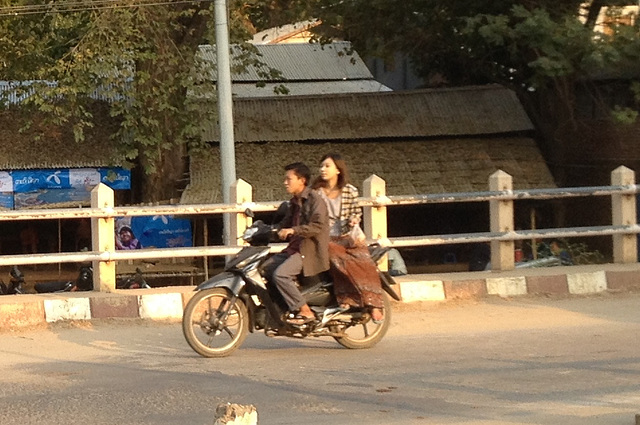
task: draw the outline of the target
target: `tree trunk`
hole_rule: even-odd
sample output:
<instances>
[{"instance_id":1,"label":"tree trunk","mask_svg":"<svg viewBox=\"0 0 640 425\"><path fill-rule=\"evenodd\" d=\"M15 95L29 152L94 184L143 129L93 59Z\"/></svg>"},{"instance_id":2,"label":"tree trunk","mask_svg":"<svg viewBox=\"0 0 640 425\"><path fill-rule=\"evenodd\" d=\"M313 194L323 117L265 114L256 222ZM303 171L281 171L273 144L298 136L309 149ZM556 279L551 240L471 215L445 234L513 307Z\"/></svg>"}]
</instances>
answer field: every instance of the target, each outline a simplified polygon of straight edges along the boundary
<instances>
[{"instance_id":1,"label":"tree trunk","mask_svg":"<svg viewBox=\"0 0 640 425\"><path fill-rule=\"evenodd\" d=\"M208 15L202 12L211 5L207 2L196 2L178 6L173 21L166 22L165 32L159 30L157 34L149 34L149 39L157 38L153 53L166 59L174 55L174 60L170 66L158 67L155 60L138 61L135 67L151 77L141 83L139 89L141 94L138 99L145 105L142 110L158 123L157 128L150 124L150 134L159 131L164 139L153 146L139 146L139 163L141 167L141 182L140 201L153 203L169 201L180 197L186 172L185 156L187 150L182 132L184 126L187 121L179 114L174 114L170 111L183 111L187 98L187 90L180 83L178 76L190 67L207 26ZM171 107L166 110L162 103Z\"/></svg>"},{"instance_id":2,"label":"tree trunk","mask_svg":"<svg viewBox=\"0 0 640 425\"><path fill-rule=\"evenodd\" d=\"M594 0L591 4L588 9L588 14L586 19L585 26L593 30L595 27L599 14L605 3L605 0Z\"/></svg>"},{"instance_id":3,"label":"tree trunk","mask_svg":"<svg viewBox=\"0 0 640 425\"><path fill-rule=\"evenodd\" d=\"M181 183L184 178L186 170L184 158L185 152L185 145L176 145L171 149L162 151L158 160L147 155L143 151L140 157L140 163L143 169L151 166L155 166L155 172L150 173L146 172L142 172L142 202L151 203L167 202L172 199L179 199L182 187Z\"/></svg>"}]
</instances>

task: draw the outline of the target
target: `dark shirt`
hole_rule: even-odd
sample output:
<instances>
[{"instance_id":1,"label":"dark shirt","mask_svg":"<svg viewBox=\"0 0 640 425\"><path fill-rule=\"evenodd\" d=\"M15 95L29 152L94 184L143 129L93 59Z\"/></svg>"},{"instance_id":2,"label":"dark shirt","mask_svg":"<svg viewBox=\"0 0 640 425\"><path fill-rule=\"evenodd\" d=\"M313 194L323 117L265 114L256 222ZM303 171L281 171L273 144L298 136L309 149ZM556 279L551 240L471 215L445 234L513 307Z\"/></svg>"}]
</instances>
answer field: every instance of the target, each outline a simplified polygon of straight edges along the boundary
<instances>
[{"instance_id":1,"label":"dark shirt","mask_svg":"<svg viewBox=\"0 0 640 425\"><path fill-rule=\"evenodd\" d=\"M308 276L320 273L329 269L329 222L326 204L319 193L307 187L300 195L290 201L289 209L281 224L282 228L292 228L295 232L285 252L290 249L301 254L303 262L303 275Z\"/></svg>"},{"instance_id":2,"label":"dark shirt","mask_svg":"<svg viewBox=\"0 0 640 425\"><path fill-rule=\"evenodd\" d=\"M300 224L300 218L301 208L299 203L299 199L294 197L290 200L291 210L291 226L292 228ZM289 255L299 253L302 239L299 235L293 235L290 239L288 245L284 251Z\"/></svg>"}]
</instances>

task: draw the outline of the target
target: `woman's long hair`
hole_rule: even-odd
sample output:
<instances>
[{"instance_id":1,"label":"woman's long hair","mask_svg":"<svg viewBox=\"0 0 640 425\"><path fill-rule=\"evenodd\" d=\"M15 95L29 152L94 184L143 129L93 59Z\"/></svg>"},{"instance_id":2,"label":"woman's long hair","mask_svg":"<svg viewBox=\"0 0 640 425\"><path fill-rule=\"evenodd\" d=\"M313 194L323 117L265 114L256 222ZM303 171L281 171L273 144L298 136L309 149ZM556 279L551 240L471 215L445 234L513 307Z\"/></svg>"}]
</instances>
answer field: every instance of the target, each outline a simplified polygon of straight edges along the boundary
<instances>
[{"instance_id":1,"label":"woman's long hair","mask_svg":"<svg viewBox=\"0 0 640 425\"><path fill-rule=\"evenodd\" d=\"M348 169L346 163L339 154L335 153L328 153L321 158L320 163L324 162L327 159L332 159L336 166L339 172L338 177L337 186L341 189L345 187L349 182L349 174ZM323 180L321 176L318 176L314 181L312 185L313 189L323 188L327 186L327 182Z\"/></svg>"}]
</instances>

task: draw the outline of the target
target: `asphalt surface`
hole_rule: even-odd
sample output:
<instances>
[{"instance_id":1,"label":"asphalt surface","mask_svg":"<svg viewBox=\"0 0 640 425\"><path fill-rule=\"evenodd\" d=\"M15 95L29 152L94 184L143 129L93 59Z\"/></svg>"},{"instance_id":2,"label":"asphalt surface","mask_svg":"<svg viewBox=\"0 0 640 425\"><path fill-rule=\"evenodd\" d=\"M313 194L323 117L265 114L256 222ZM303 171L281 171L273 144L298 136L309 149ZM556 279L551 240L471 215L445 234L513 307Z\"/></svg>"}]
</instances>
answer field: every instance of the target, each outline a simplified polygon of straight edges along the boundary
<instances>
[{"instance_id":1,"label":"asphalt surface","mask_svg":"<svg viewBox=\"0 0 640 425\"><path fill-rule=\"evenodd\" d=\"M489 298L478 301L396 304L391 330L379 345L369 350L346 350L330 339L299 340L266 338L263 334L253 334L233 356L221 359L202 359L189 348L182 336L179 323L136 320L104 320L55 324L46 329L38 328L0 333L0 393L5 407L0 424L123 425L212 424L216 405L225 402L256 405L260 424L546 424L585 425L608 424L633 425L640 408L640 293L625 293L551 298L527 297L512 299Z\"/></svg>"}]
</instances>

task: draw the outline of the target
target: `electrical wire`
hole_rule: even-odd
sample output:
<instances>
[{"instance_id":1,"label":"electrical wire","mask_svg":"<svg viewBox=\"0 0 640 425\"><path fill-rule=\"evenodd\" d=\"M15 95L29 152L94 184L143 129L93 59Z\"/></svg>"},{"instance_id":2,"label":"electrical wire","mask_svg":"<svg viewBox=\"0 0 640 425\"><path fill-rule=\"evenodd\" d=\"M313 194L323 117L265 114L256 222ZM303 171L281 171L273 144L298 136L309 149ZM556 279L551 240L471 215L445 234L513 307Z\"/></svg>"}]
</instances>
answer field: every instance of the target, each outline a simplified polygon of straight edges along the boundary
<instances>
[{"instance_id":1,"label":"electrical wire","mask_svg":"<svg viewBox=\"0 0 640 425\"><path fill-rule=\"evenodd\" d=\"M5 6L0 8L0 16L16 16L52 13L77 12L95 10L114 9L144 7L166 5L194 3L211 2L215 0L139 0L126 4L120 0L81 0L79 1L66 1L58 3L51 3L39 5Z\"/></svg>"}]
</instances>

